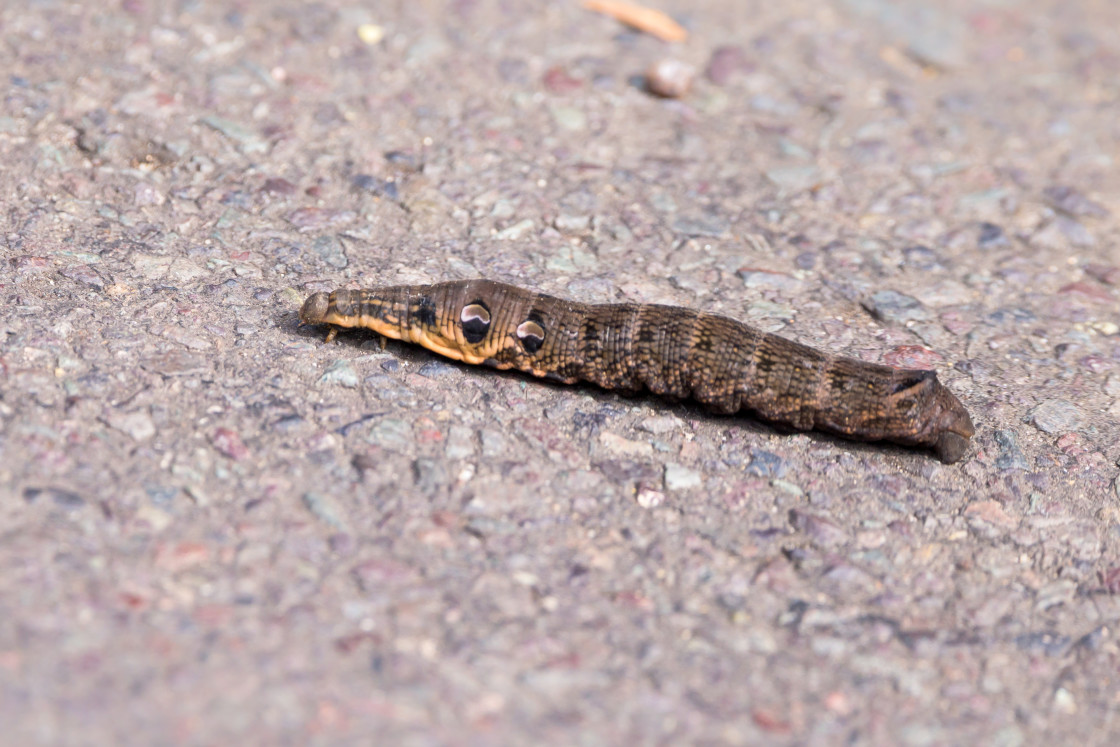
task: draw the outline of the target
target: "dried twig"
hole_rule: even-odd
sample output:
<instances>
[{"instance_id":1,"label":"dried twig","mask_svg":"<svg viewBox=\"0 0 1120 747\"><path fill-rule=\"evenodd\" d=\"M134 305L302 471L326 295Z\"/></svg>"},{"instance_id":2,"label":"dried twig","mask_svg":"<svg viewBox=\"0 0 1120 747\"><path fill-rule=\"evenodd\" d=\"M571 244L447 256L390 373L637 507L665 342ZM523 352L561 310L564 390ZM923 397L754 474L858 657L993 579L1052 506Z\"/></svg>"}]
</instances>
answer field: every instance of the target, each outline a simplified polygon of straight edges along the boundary
<instances>
[{"instance_id":1,"label":"dried twig","mask_svg":"<svg viewBox=\"0 0 1120 747\"><path fill-rule=\"evenodd\" d=\"M687 31L679 24L666 14L660 11L620 0L585 0L584 8L610 16L623 23L668 42L683 41L687 36Z\"/></svg>"}]
</instances>

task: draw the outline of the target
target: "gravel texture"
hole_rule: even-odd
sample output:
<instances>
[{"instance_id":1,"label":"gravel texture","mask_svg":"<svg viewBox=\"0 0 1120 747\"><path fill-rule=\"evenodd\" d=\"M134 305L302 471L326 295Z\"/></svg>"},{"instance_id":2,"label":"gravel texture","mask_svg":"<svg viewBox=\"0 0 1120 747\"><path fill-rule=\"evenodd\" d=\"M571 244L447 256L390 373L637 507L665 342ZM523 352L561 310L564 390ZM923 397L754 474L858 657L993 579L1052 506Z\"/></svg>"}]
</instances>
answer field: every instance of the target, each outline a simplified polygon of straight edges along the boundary
<instances>
[{"instance_id":1,"label":"gravel texture","mask_svg":"<svg viewBox=\"0 0 1120 747\"><path fill-rule=\"evenodd\" d=\"M691 33L672 45L566 2L207 2L14 0L0 6L0 568L0 741L9 744L687 744L1116 744L1120 739L1120 169L1119 4L1098 0L833 0L657 2ZM297 327L298 305L315 290L485 276L583 300L675 303L720 312L839 354L935 369L971 411L979 429L967 461L946 467L925 453L776 431L746 418L717 418L688 405L552 385L440 361L425 351L354 331L324 345L324 329ZM696 74L666 98L650 94L645 73L668 58Z\"/></svg>"}]
</instances>

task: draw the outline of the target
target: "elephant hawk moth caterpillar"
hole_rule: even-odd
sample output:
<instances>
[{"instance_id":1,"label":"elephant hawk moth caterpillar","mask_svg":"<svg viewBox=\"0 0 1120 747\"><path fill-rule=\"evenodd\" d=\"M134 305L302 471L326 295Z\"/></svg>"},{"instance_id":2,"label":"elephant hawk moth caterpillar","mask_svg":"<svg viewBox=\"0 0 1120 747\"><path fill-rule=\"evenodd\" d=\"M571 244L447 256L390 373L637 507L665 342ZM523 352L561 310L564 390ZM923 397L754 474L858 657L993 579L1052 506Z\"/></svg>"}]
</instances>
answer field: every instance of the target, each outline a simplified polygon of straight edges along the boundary
<instances>
[{"instance_id":1,"label":"elephant hawk moth caterpillar","mask_svg":"<svg viewBox=\"0 0 1120 747\"><path fill-rule=\"evenodd\" d=\"M903 369L832 355L757 329L730 318L681 307L649 304L584 304L493 281L475 280L313 293L298 312L303 324L331 324L330 340L338 328L366 328L390 338L412 342L451 359L503 369L515 369L561 383L585 382L609 389L636 392L644 390L675 399L693 399L715 413L730 414L745 411L764 421L796 430L816 430L858 441L881 441L933 449L943 463L955 463L965 454L975 426L959 400L928 370Z\"/></svg>"}]
</instances>

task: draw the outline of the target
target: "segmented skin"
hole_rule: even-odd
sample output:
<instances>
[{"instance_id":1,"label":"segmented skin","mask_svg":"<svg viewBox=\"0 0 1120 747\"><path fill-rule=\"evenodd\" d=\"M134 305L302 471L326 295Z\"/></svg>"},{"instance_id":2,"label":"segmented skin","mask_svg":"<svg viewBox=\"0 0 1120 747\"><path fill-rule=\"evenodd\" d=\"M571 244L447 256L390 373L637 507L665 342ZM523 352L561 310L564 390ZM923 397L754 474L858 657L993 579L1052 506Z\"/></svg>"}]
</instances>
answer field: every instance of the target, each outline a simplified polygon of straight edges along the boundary
<instances>
[{"instance_id":1,"label":"segmented skin","mask_svg":"<svg viewBox=\"0 0 1120 747\"><path fill-rule=\"evenodd\" d=\"M722 316L674 306L642 304L583 304L486 279L314 294L299 311L302 323L332 325L332 338L335 328L366 328L390 338L413 342L452 359L504 369L515 369L562 383L586 382L608 389L649 392L677 399L693 399L716 413L731 414L745 411L767 422L797 430L816 430L855 440L880 441L933 449L944 463L957 462L966 451L975 426L959 400L938 381L934 371L902 369L834 356Z\"/></svg>"}]
</instances>

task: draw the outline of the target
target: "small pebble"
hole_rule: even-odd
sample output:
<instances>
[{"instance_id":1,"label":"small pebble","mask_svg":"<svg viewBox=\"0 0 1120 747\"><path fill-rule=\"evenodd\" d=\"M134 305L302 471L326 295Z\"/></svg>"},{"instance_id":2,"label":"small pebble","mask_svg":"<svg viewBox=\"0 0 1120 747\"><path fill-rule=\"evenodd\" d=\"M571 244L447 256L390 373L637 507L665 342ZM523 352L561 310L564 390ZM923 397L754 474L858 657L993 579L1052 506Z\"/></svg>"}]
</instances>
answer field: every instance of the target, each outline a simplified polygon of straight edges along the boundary
<instances>
[{"instance_id":1,"label":"small pebble","mask_svg":"<svg viewBox=\"0 0 1120 747\"><path fill-rule=\"evenodd\" d=\"M875 293L868 299L862 302L863 307L869 311L875 318L885 322L898 323L904 323L910 321L927 321L931 316L930 312L915 298L892 290L883 290Z\"/></svg>"},{"instance_id":2,"label":"small pebble","mask_svg":"<svg viewBox=\"0 0 1120 747\"><path fill-rule=\"evenodd\" d=\"M666 98L679 98L687 94L692 85L696 72L693 66L678 60L667 58L654 63L647 72L645 79L647 89L653 94Z\"/></svg>"},{"instance_id":3,"label":"small pebble","mask_svg":"<svg viewBox=\"0 0 1120 747\"><path fill-rule=\"evenodd\" d=\"M1083 224L1071 218L1060 216L1055 220L1054 224L1068 242L1070 244L1077 247L1090 247L1095 246L1096 242L1095 238Z\"/></svg>"},{"instance_id":4,"label":"small pebble","mask_svg":"<svg viewBox=\"0 0 1120 747\"><path fill-rule=\"evenodd\" d=\"M345 532L339 532L331 535L328 539L328 546L334 554L346 556L352 554L357 545L352 535Z\"/></svg>"},{"instance_id":5,"label":"small pebble","mask_svg":"<svg viewBox=\"0 0 1120 747\"><path fill-rule=\"evenodd\" d=\"M306 441L305 449L308 453L332 450L338 443L338 439L334 434L324 431L318 431L310 436ZM343 436L347 434L345 426L341 431Z\"/></svg>"},{"instance_id":6,"label":"small pebble","mask_svg":"<svg viewBox=\"0 0 1120 747\"><path fill-rule=\"evenodd\" d=\"M253 130L233 121L214 116L210 116L202 118L201 122L221 133L235 143L240 151L246 155L267 153L269 146L268 142Z\"/></svg>"},{"instance_id":7,"label":"small pebble","mask_svg":"<svg viewBox=\"0 0 1120 747\"><path fill-rule=\"evenodd\" d=\"M1085 227L1073 219L1060 214L1054 219L1041 227L1030 236L1030 243L1036 248L1057 251L1065 251L1070 244L1084 247L1094 245L1095 240Z\"/></svg>"},{"instance_id":8,"label":"small pebble","mask_svg":"<svg viewBox=\"0 0 1120 747\"><path fill-rule=\"evenodd\" d=\"M144 411L135 411L128 413L114 412L107 416L106 421L109 426L129 436L138 442L148 440L156 434L156 427L149 414Z\"/></svg>"},{"instance_id":9,"label":"small pebble","mask_svg":"<svg viewBox=\"0 0 1120 747\"><path fill-rule=\"evenodd\" d=\"M1048 399L1039 404L1029 412L1026 421L1034 425L1042 431L1049 434L1056 434L1076 430L1082 425L1084 418L1082 411L1073 403L1064 399Z\"/></svg>"},{"instance_id":10,"label":"small pebble","mask_svg":"<svg viewBox=\"0 0 1120 747\"><path fill-rule=\"evenodd\" d=\"M755 476L780 478L786 473L786 464L780 456L771 452L755 448L751 453L751 459L746 469L747 473Z\"/></svg>"},{"instance_id":11,"label":"small pebble","mask_svg":"<svg viewBox=\"0 0 1120 747\"><path fill-rule=\"evenodd\" d=\"M975 299L975 292L961 283L951 280L942 280L917 290L915 296L923 305L935 307L956 306L967 304Z\"/></svg>"},{"instance_id":12,"label":"small pebble","mask_svg":"<svg viewBox=\"0 0 1120 747\"><path fill-rule=\"evenodd\" d=\"M793 319L796 313L793 307L785 304L780 304L767 301L759 301L749 305L746 310L745 316L747 320L758 325L768 332L776 332Z\"/></svg>"},{"instance_id":13,"label":"small pebble","mask_svg":"<svg viewBox=\"0 0 1120 747\"><path fill-rule=\"evenodd\" d=\"M501 432L490 429L483 429L480 434L482 450L482 455L488 458L499 457L506 453L507 444L505 438Z\"/></svg>"},{"instance_id":14,"label":"small pebble","mask_svg":"<svg viewBox=\"0 0 1120 747\"><path fill-rule=\"evenodd\" d=\"M369 431L368 440L372 443L388 448L403 449L414 441L411 424L402 420L390 418L386 418L377 422Z\"/></svg>"},{"instance_id":15,"label":"small pebble","mask_svg":"<svg viewBox=\"0 0 1120 747\"><path fill-rule=\"evenodd\" d=\"M327 264L337 269L342 269L347 267L349 263L345 248L341 241L334 235L317 236L312 243L312 251L317 255Z\"/></svg>"},{"instance_id":16,"label":"small pebble","mask_svg":"<svg viewBox=\"0 0 1120 747\"><path fill-rule=\"evenodd\" d=\"M1029 465L1020 447L1017 434L1013 431L1005 429L994 431L993 435L999 448L999 453L996 458L996 466L1000 471L1023 470L1029 469Z\"/></svg>"},{"instance_id":17,"label":"small pebble","mask_svg":"<svg viewBox=\"0 0 1120 747\"><path fill-rule=\"evenodd\" d=\"M665 501L665 493L649 488L641 488L636 495L636 501L642 508L649 509L658 507Z\"/></svg>"},{"instance_id":18,"label":"small pebble","mask_svg":"<svg viewBox=\"0 0 1120 747\"><path fill-rule=\"evenodd\" d=\"M150 499L155 505L166 506L172 503L179 492L179 488L175 486L146 484L144 489Z\"/></svg>"},{"instance_id":19,"label":"small pebble","mask_svg":"<svg viewBox=\"0 0 1120 747\"><path fill-rule=\"evenodd\" d=\"M652 447L649 443L629 439L607 431L602 431L599 436L599 442L608 451L616 455L635 457L648 456L652 454Z\"/></svg>"},{"instance_id":20,"label":"small pebble","mask_svg":"<svg viewBox=\"0 0 1120 747\"><path fill-rule=\"evenodd\" d=\"M1009 530L1017 526L1019 520L1009 514L997 500L987 500L970 504L965 510L964 515L973 529L984 529L989 528L994 531L985 533L993 536L1000 530Z\"/></svg>"},{"instance_id":21,"label":"small pebble","mask_svg":"<svg viewBox=\"0 0 1120 747\"><path fill-rule=\"evenodd\" d=\"M1070 691L1063 687L1058 687L1054 694L1054 705L1056 710L1067 715L1072 715L1077 713L1078 708L1075 696Z\"/></svg>"},{"instance_id":22,"label":"small pebble","mask_svg":"<svg viewBox=\"0 0 1120 747\"><path fill-rule=\"evenodd\" d=\"M697 471L676 463L670 463L665 465L664 476L665 487L669 490L685 490L699 487L704 483L701 474Z\"/></svg>"},{"instance_id":23,"label":"small pebble","mask_svg":"<svg viewBox=\"0 0 1120 747\"><path fill-rule=\"evenodd\" d=\"M1094 373L1100 373L1109 369L1114 365L1111 360L1095 355L1090 355L1079 358L1078 363ZM1093 329L1097 329L1094 324Z\"/></svg>"},{"instance_id":24,"label":"small pebble","mask_svg":"<svg viewBox=\"0 0 1120 747\"><path fill-rule=\"evenodd\" d=\"M568 93L580 89L585 83L581 80L571 75L563 68L559 66L555 66L548 69L545 73L542 80L544 87L549 91L555 93Z\"/></svg>"},{"instance_id":25,"label":"small pebble","mask_svg":"<svg viewBox=\"0 0 1120 747\"><path fill-rule=\"evenodd\" d=\"M464 459L473 456L475 449L474 431L467 426L455 425L450 428L446 442L445 451L447 459Z\"/></svg>"},{"instance_id":26,"label":"small pebble","mask_svg":"<svg viewBox=\"0 0 1120 747\"><path fill-rule=\"evenodd\" d=\"M25 275L42 273L50 269L51 263L48 258L39 256L23 255L10 258L10 262L17 275Z\"/></svg>"},{"instance_id":27,"label":"small pebble","mask_svg":"<svg viewBox=\"0 0 1120 747\"><path fill-rule=\"evenodd\" d=\"M683 430L685 424L678 417L671 415L660 415L646 418L637 425L638 429L657 435L659 435L671 432L679 432Z\"/></svg>"},{"instance_id":28,"label":"small pebble","mask_svg":"<svg viewBox=\"0 0 1120 747\"><path fill-rule=\"evenodd\" d=\"M806 535L814 544L827 549L839 547L847 543L850 539L847 533L833 522L800 509L792 509L789 513L790 524L798 531Z\"/></svg>"},{"instance_id":29,"label":"small pebble","mask_svg":"<svg viewBox=\"0 0 1120 747\"><path fill-rule=\"evenodd\" d=\"M567 234L580 234L589 230L591 221L590 217L586 215L577 215L561 214L554 219L553 224L557 230Z\"/></svg>"},{"instance_id":30,"label":"small pebble","mask_svg":"<svg viewBox=\"0 0 1120 747\"><path fill-rule=\"evenodd\" d=\"M700 215L696 216L683 216L675 220L672 227L675 232L688 236L720 238L726 235L730 227L728 221L720 216L708 215Z\"/></svg>"},{"instance_id":31,"label":"small pebble","mask_svg":"<svg viewBox=\"0 0 1120 747\"><path fill-rule=\"evenodd\" d=\"M22 493L24 500L28 503L33 503L42 497L49 498L54 505L69 510L80 508L85 505L85 499L75 492L55 487L40 488L36 487L29 487L24 489Z\"/></svg>"},{"instance_id":32,"label":"small pebble","mask_svg":"<svg viewBox=\"0 0 1120 747\"><path fill-rule=\"evenodd\" d=\"M344 526L339 513L338 508L334 501L323 495L312 492L304 493L303 500L305 506L317 519L334 528L342 530Z\"/></svg>"},{"instance_id":33,"label":"small pebble","mask_svg":"<svg viewBox=\"0 0 1120 747\"><path fill-rule=\"evenodd\" d=\"M282 417L273 422L271 427L278 432L283 433L289 433L299 428L305 422L304 418L296 414L289 414Z\"/></svg>"},{"instance_id":34,"label":"small pebble","mask_svg":"<svg viewBox=\"0 0 1120 747\"><path fill-rule=\"evenodd\" d=\"M924 245L914 245L904 249L903 253L905 266L919 270L926 271L943 267L936 252Z\"/></svg>"},{"instance_id":35,"label":"small pebble","mask_svg":"<svg viewBox=\"0 0 1120 747\"><path fill-rule=\"evenodd\" d=\"M793 496L798 497L804 496L804 491L796 484L780 479L775 478L770 481L771 488L772 487Z\"/></svg>"},{"instance_id":36,"label":"small pebble","mask_svg":"<svg viewBox=\"0 0 1120 747\"><path fill-rule=\"evenodd\" d=\"M1061 287L1058 292L1065 294L1071 294L1075 293L1085 297L1096 301L1109 302L1113 300L1111 293L1107 290L1094 283L1083 281L1078 281Z\"/></svg>"},{"instance_id":37,"label":"small pebble","mask_svg":"<svg viewBox=\"0 0 1120 747\"><path fill-rule=\"evenodd\" d=\"M364 379L364 385L374 391L378 399L383 401L403 403L412 401L414 397L413 393L406 387L399 384L397 379L384 374L372 374Z\"/></svg>"},{"instance_id":38,"label":"small pebble","mask_svg":"<svg viewBox=\"0 0 1120 747\"><path fill-rule=\"evenodd\" d=\"M341 386L348 388L357 388L359 381L358 376L349 362L345 359L336 359L320 377L319 384L331 384Z\"/></svg>"},{"instance_id":39,"label":"small pebble","mask_svg":"<svg viewBox=\"0 0 1120 747\"><path fill-rule=\"evenodd\" d=\"M211 442L218 451L224 455L236 461L244 459L249 456L249 451L242 441L237 432L227 428L217 428L213 433L211 437Z\"/></svg>"},{"instance_id":40,"label":"small pebble","mask_svg":"<svg viewBox=\"0 0 1120 747\"><path fill-rule=\"evenodd\" d=\"M550 107L550 112L555 123L562 129L573 132L577 132L585 130L587 126L587 117L583 110L573 106L569 106L556 105Z\"/></svg>"},{"instance_id":41,"label":"small pebble","mask_svg":"<svg viewBox=\"0 0 1120 747\"><path fill-rule=\"evenodd\" d=\"M104 287L105 283L104 279L99 275L90 267L84 264L79 264L64 269L60 272L66 278L100 289Z\"/></svg>"},{"instance_id":42,"label":"small pebble","mask_svg":"<svg viewBox=\"0 0 1120 747\"><path fill-rule=\"evenodd\" d=\"M1091 263L1085 266L1085 272L1092 277L1103 283L1110 285L1120 285L1120 266Z\"/></svg>"},{"instance_id":43,"label":"small pebble","mask_svg":"<svg viewBox=\"0 0 1120 747\"><path fill-rule=\"evenodd\" d=\"M811 270L816 266L818 257L817 253L809 251L799 253L795 259L798 268L804 270Z\"/></svg>"},{"instance_id":44,"label":"small pebble","mask_svg":"<svg viewBox=\"0 0 1120 747\"><path fill-rule=\"evenodd\" d=\"M140 526L146 526L155 532L161 532L169 526L174 520L173 516L167 512L149 503L143 503L136 511L133 517L133 521Z\"/></svg>"},{"instance_id":45,"label":"small pebble","mask_svg":"<svg viewBox=\"0 0 1120 747\"><path fill-rule=\"evenodd\" d=\"M274 177L266 180L261 187L261 191L268 194L272 194L288 196L293 194L297 191L297 187L289 181L282 178Z\"/></svg>"},{"instance_id":46,"label":"small pebble","mask_svg":"<svg viewBox=\"0 0 1120 747\"><path fill-rule=\"evenodd\" d=\"M359 174L352 179L352 184L356 189L379 196L383 196L393 200L398 200L400 197L399 189L396 181L390 180L386 180L367 174Z\"/></svg>"},{"instance_id":47,"label":"small pebble","mask_svg":"<svg viewBox=\"0 0 1120 747\"><path fill-rule=\"evenodd\" d=\"M458 372L458 369L454 366L439 360L433 360L421 366L418 372L421 376L432 379L436 379L452 375Z\"/></svg>"},{"instance_id":48,"label":"small pebble","mask_svg":"<svg viewBox=\"0 0 1120 747\"><path fill-rule=\"evenodd\" d=\"M820 581L822 590L839 598L849 600L856 596L874 593L878 588L878 583L874 576L865 570L852 564L841 562L831 568L822 575Z\"/></svg>"},{"instance_id":49,"label":"small pebble","mask_svg":"<svg viewBox=\"0 0 1120 747\"><path fill-rule=\"evenodd\" d=\"M420 161L415 154L399 150L387 151L382 155L386 162L398 168L405 170L414 171L419 170L420 165Z\"/></svg>"},{"instance_id":50,"label":"small pebble","mask_svg":"<svg viewBox=\"0 0 1120 747\"><path fill-rule=\"evenodd\" d=\"M897 347L883 355L883 363L897 367L914 369L931 370L944 361L942 356L929 348L919 345L905 345Z\"/></svg>"},{"instance_id":51,"label":"small pebble","mask_svg":"<svg viewBox=\"0 0 1120 747\"><path fill-rule=\"evenodd\" d=\"M1009 242L1002 228L996 224L985 222L980 224L977 240L978 244L981 248L988 249L996 247L1006 246Z\"/></svg>"},{"instance_id":52,"label":"small pebble","mask_svg":"<svg viewBox=\"0 0 1120 747\"><path fill-rule=\"evenodd\" d=\"M432 497L443 487L447 486L449 481L447 470L443 462L439 460L421 458L414 461L412 467L414 481L418 490L427 497Z\"/></svg>"},{"instance_id":53,"label":"small pebble","mask_svg":"<svg viewBox=\"0 0 1120 747\"><path fill-rule=\"evenodd\" d=\"M784 291L791 294L798 292L803 286L802 281L786 273L751 267L743 267L735 272L743 280L746 287L754 289L770 289Z\"/></svg>"},{"instance_id":54,"label":"small pebble","mask_svg":"<svg viewBox=\"0 0 1120 747\"><path fill-rule=\"evenodd\" d=\"M526 218L494 234L494 239L501 240L515 241L525 237L528 233L534 229L535 224L533 220Z\"/></svg>"},{"instance_id":55,"label":"small pebble","mask_svg":"<svg viewBox=\"0 0 1120 747\"><path fill-rule=\"evenodd\" d=\"M1106 208L1084 196L1081 192L1072 187L1061 185L1054 185L1044 189L1043 196L1047 203L1056 210L1072 217L1104 217L1110 214Z\"/></svg>"},{"instance_id":56,"label":"small pebble","mask_svg":"<svg viewBox=\"0 0 1120 747\"><path fill-rule=\"evenodd\" d=\"M985 322L994 326L1009 325L1021 325L1034 322L1037 318L1035 314L1028 309L1020 307L1005 307L994 310L985 317Z\"/></svg>"},{"instance_id":57,"label":"small pebble","mask_svg":"<svg viewBox=\"0 0 1120 747\"><path fill-rule=\"evenodd\" d=\"M152 205L162 205L166 200L166 195L154 185L146 183L138 183L133 190L133 204L140 207ZM222 201L225 205L230 203L224 197Z\"/></svg>"}]
</instances>

